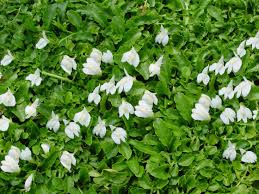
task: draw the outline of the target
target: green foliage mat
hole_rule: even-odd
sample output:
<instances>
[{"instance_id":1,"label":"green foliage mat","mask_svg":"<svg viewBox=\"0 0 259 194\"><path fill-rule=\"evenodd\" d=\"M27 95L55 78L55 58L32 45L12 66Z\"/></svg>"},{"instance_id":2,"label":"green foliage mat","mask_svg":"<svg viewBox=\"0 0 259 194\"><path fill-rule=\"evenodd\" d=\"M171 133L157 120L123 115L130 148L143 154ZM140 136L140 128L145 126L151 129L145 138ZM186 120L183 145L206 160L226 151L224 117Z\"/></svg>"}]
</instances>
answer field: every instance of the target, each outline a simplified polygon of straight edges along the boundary
<instances>
[{"instance_id":1,"label":"green foliage mat","mask_svg":"<svg viewBox=\"0 0 259 194\"><path fill-rule=\"evenodd\" d=\"M150 193L259 193L259 164L246 164L241 162L239 153L233 162L222 158L222 153L226 149L228 140L233 141L237 146L252 150L259 156L258 132L259 126L255 121L250 121L246 124L236 122L226 126L219 119L220 112L215 110L212 114L211 122L198 122L191 119L191 111L202 93L213 96L232 79L238 84L244 77L255 83L249 96L242 100L249 108L258 109L259 91L258 86L259 50L247 48L247 54L243 59L242 69L236 74L217 76L211 73L211 80L208 86L196 83L196 77L204 67L219 60L222 55L228 60L233 56L233 52L243 40L256 35L259 28L259 0L195 0L190 2L182 0L146 1L136 0L132 1L116 0L95 1L91 0L52 1L42 0L35 1L25 0L2 0L0 4L0 48L2 57L9 48L16 59L11 64L0 69L3 76L0 82L0 94L4 93L9 88L13 91L18 104L11 109L1 105L0 109L12 122L8 131L0 133L0 160L3 160L12 144L21 148L27 145L32 151L33 162L20 161L21 173L15 174L0 172L0 193L23 193L25 179L31 173L35 173L30 193L92 193L129 193L133 194ZM129 74L136 77L132 90L128 94L102 95L102 100L98 106L87 103L87 97L97 85L109 80L113 73L117 82L124 74L123 68L127 66ZM63 123L57 134L47 129L46 124L50 117L52 109L62 117L72 121L75 113L80 111L86 106L91 115L92 119L89 127L81 127L80 136L70 140L65 134ZM142 119L131 115L129 121L118 117L118 109L123 97L136 106L145 89L155 92L158 98L158 105L154 106L155 118ZM102 76L86 76L82 70L82 65L91 52L94 47L102 51L111 50L114 56L114 65L101 64L102 72ZM93 135L92 130L96 123L99 115L109 123L116 123L127 131L126 143L115 145L110 136L112 131L107 127L107 135L103 139ZM133 45L140 55L140 65L136 68L120 61L123 53L130 50ZM77 69L69 76L60 68L60 61L64 55L76 57ZM60 156L64 150L74 153L77 163L68 171L60 164ZM25 119L24 108L34 100L37 96L42 101L37 110L38 114L35 118ZM164 54L164 60L159 77L149 78L148 66ZM41 69L43 80L39 87L30 87L30 83L24 79L29 74L34 72L37 68ZM169 42L165 47L155 43L155 36L159 33L161 24L169 31ZM50 42L43 50L36 49L35 45L41 36L44 30ZM238 108L240 100L234 99L230 101L224 101L224 107L230 105ZM51 145L50 151L46 156L40 146L43 142Z\"/></svg>"}]
</instances>

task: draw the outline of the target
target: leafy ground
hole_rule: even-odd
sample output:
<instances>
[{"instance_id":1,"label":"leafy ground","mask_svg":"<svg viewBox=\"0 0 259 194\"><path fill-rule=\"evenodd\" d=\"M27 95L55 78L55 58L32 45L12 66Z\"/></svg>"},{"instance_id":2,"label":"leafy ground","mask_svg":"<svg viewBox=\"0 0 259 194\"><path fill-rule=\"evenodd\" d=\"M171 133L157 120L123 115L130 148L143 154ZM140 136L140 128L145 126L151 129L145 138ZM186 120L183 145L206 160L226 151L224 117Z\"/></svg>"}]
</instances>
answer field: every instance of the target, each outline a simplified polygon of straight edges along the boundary
<instances>
[{"instance_id":1,"label":"leafy ground","mask_svg":"<svg viewBox=\"0 0 259 194\"><path fill-rule=\"evenodd\" d=\"M16 59L11 64L0 69L3 77L0 81L0 94L4 93L9 88L13 91L18 104L13 108L7 108L1 105L0 109L8 118L12 118L12 124L8 131L0 133L0 159L3 160L11 145L23 148L25 144L32 150L33 162L20 161L21 172L17 174L0 173L0 193L21 193L27 175L33 172L35 176L30 193L146 193L259 193L259 175L258 164L245 164L240 162L240 153L235 161L231 162L222 158L222 154L227 145L227 140L231 139L237 146L252 150L259 156L258 122L252 120L246 124L236 122L226 127L219 119L220 112L215 111L210 122L196 122L191 117L191 110L202 93L213 96L232 79L237 84L245 77L255 83L251 93L246 99L225 101L224 106L230 105L238 108L239 102L243 101L251 109L258 109L258 74L259 54L258 50L247 49L248 54L243 58L243 65L238 74L216 76L211 74L211 80L208 86L196 84L196 77L204 67L218 61L222 54L227 61L233 56L233 52L243 40L255 35L259 28L259 0L197 0L191 1L171 0L157 1L153 0L143 1L139 0L131 1L118 0L112 1L77 0L65 1L46 1L12 0L0 2L0 52L2 57L9 48ZM57 134L47 129L46 124L53 110L63 118L72 120L75 113L82 110L85 105L92 117L90 127L81 127L80 137L71 140L64 134L64 124ZM122 77L126 66L129 73L137 78L131 91L126 95L102 95L100 106L87 103L87 96L99 83L103 83L111 78L112 73L117 81ZM154 107L155 117L150 119L142 119L132 115L128 121L118 117L118 107L123 97L136 106L143 93L144 88L157 93L158 105ZM82 66L93 47L102 51L111 50L114 55L115 65L102 64L103 76L86 76L82 71ZM104 139L92 135L92 130L96 123L99 115L109 123L115 123L125 128L128 135L126 143L119 145L114 144L108 131ZM121 61L122 54L129 50L133 45L140 55L141 63L136 69ZM64 54L75 57L79 67L69 76L60 68L60 62ZM75 153L77 165L69 172L61 165L59 159L63 150ZM164 58L160 77L148 78L148 66L162 54ZM41 100L37 117L25 120L24 108L37 97ZM30 73L34 72L38 67L43 73L43 83L38 87L30 87L30 83L24 79ZM159 31L161 23L169 32L169 43L164 47L155 43L155 37ZM41 50L34 48L44 29L50 41L47 47ZM40 143L47 143L51 145L50 153L46 155L41 151ZM47 73L58 75L56 77Z\"/></svg>"}]
</instances>

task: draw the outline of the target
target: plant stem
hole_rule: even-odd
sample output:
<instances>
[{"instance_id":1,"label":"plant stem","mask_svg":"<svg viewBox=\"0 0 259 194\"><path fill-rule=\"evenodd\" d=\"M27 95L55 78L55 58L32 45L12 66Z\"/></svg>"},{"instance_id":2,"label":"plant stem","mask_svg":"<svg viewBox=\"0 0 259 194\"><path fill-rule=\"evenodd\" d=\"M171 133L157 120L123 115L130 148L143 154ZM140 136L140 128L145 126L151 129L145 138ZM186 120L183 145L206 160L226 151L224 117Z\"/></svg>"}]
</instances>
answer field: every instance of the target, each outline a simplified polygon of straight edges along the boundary
<instances>
[{"instance_id":1,"label":"plant stem","mask_svg":"<svg viewBox=\"0 0 259 194\"><path fill-rule=\"evenodd\" d=\"M64 77L59 76L55 74L49 73L44 71L40 72L44 75L54 78L64 81L71 83L72 83L72 80L69 79Z\"/></svg>"}]
</instances>

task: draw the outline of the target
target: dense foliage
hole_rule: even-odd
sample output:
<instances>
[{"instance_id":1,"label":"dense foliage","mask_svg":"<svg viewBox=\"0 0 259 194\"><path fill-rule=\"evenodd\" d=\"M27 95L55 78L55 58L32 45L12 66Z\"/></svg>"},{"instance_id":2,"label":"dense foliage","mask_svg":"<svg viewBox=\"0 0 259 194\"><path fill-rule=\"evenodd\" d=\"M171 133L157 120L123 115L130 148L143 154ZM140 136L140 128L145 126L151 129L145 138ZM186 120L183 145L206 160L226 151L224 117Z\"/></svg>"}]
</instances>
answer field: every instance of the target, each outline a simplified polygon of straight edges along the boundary
<instances>
[{"instance_id":1,"label":"dense foliage","mask_svg":"<svg viewBox=\"0 0 259 194\"><path fill-rule=\"evenodd\" d=\"M29 174L33 173L34 177L30 193L139 193L259 193L259 163L247 164L240 161L241 156L238 151L237 160L231 161L223 159L222 155L230 139L239 148L250 150L259 155L258 132L259 124L254 120L247 123L237 122L226 125L219 119L220 110L213 110L210 122L194 121L191 116L192 109L202 93L212 97L231 80L236 85L243 80L243 76L254 83L250 94L245 98L224 100L223 105L238 109L240 101L252 110L258 109L259 91L258 84L259 50L247 48L247 54L242 58L243 64L241 70L236 74L211 75L209 85L197 84L196 78L203 68L219 60L222 54L227 61L233 56L233 52L243 40L256 35L259 28L259 0L200 0L186 1L182 0L144 1L107 0L103 1L87 0L55 1L5 0L0 2L0 56L3 57L9 48L15 58L9 66L1 66L0 95L9 88L14 93L17 103L15 107L0 106L0 112L12 121L7 132L0 132L0 158L1 162L13 144L23 150L26 145L32 150L32 161L20 161L21 172L12 174L0 171L0 193L18 193L24 191L24 183ZM46 124L54 110L62 119L72 120L75 114L84 108L88 110L92 118L89 127L81 127L80 136L71 139L66 136L63 123L57 134L47 129ZM101 93L102 99L98 106L87 102L87 97L96 86L110 80L113 74L116 82L124 76L124 67L136 80L130 92L120 94L108 95ZM157 94L158 104L153 107L154 117L144 119L131 114L129 119L118 117L118 107L124 99L136 106L146 89ZM94 47L102 51L111 50L114 57L114 64L101 64L102 75L98 76L85 75L82 70L82 65L91 52ZM111 140L111 130L107 128L107 135L103 138L93 135L92 131L98 120L99 115L109 124L123 127L127 132L126 142L118 145ZM140 57L140 63L137 68L121 62L122 55L134 46ZM59 66L64 55L74 57L79 67L69 75ZM70 172L61 165L60 156L64 150L74 153L76 165L72 167ZM149 78L148 66L157 60L162 54L164 57L160 75ZM40 101L37 116L29 119L25 118L24 108L32 103L37 97ZM165 46L155 43L155 37L159 33L161 24L169 31L169 43ZM34 72L38 67L41 71L43 80L40 86L31 86L25 77ZM43 50L35 49L35 45L42 35L44 30L50 42ZM44 154L41 148L41 143L47 143L51 146L49 154Z\"/></svg>"}]
</instances>

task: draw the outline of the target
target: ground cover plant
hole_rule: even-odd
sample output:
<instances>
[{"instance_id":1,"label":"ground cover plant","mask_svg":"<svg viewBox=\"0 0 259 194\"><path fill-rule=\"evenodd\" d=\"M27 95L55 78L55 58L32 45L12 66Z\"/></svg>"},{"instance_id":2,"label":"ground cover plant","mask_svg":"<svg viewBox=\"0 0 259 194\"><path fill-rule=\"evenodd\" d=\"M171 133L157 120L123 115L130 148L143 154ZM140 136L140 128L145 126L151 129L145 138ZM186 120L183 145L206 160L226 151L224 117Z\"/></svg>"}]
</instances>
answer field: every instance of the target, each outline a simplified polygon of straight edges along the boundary
<instances>
[{"instance_id":1,"label":"ground cover plant","mask_svg":"<svg viewBox=\"0 0 259 194\"><path fill-rule=\"evenodd\" d=\"M257 159L259 152L258 125L259 75L259 0L195 0L191 1L177 0L170 1L140 0L131 1L117 0L112 1L76 0L66 1L58 0L54 1L2 0L0 4L0 111L1 115L0 122L0 189L1 193L111 193L130 193L134 194L153 193L259 193L259 171Z\"/></svg>"}]
</instances>

